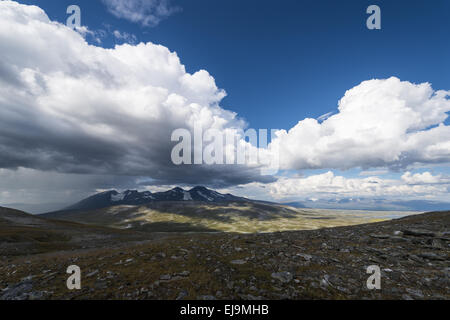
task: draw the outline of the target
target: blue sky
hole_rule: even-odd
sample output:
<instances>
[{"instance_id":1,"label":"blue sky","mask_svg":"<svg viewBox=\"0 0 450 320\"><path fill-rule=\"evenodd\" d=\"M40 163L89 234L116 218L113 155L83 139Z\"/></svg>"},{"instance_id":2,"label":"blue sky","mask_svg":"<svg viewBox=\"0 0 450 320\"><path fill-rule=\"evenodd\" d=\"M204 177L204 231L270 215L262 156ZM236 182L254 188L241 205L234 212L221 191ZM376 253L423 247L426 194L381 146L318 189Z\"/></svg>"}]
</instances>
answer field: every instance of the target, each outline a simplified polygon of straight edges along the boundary
<instances>
[{"instance_id":1,"label":"blue sky","mask_svg":"<svg viewBox=\"0 0 450 320\"><path fill-rule=\"evenodd\" d=\"M255 128L290 129L301 119L308 117L316 118L337 109L337 103L347 90L365 80L395 76L414 83L431 82L435 89L446 89L450 81L450 73L442 70L450 70L448 33L450 29L450 3L445 0L435 0L432 5L426 1L368 1L356 0L334 1L304 1L286 0L279 2L261 0L231 1L213 1L207 0L181 1L173 0L171 5L182 7L181 11L172 15L154 27L146 27L112 16L100 1L58 1L49 0L45 1L20 1L29 4L36 4L45 10L51 19L66 22L66 8L73 3L79 5L82 11L82 23L92 30L105 29L105 23L115 30L124 31L135 35L139 41L162 44L179 55L188 72L206 69L214 76L219 87L227 90L228 96L221 105L236 112ZM366 7L375 3L380 6L382 13L382 30L367 30L366 25ZM118 43L113 37L103 39L102 46L111 47Z\"/></svg>"},{"instance_id":2,"label":"blue sky","mask_svg":"<svg viewBox=\"0 0 450 320\"><path fill-rule=\"evenodd\" d=\"M376 1L354 0L337 1L175 0L71 0L1 1L0 22L0 81L6 84L0 92L0 150L9 156L0 160L0 203L24 202L35 203L51 198L70 203L94 192L115 188L155 189L200 184L245 196L276 201L352 197L398 199L447 200L450 188L450 98L450 63L449 58L450 2L446 0L422 1ZM251 168L203 166L175 167L169 160L172 131L182 124L192 130L192 120L212 125L218 118L223 130L244 126L232 120L228 109L247 122L248 127L258 129L282 129L274 144L280 147L280 173L267 178ZM81 38L76 32L52 22L66 23L67 7L75 4L81 8L81 24L90 31ZM381 30L369 30L366 26L368 6L376 4L381 8ZM30 97L27 107L17 101L17 97ZM331 113L332 117L318 122L309 120ZM22 4L39 6L37 12ZM28 83L29 87L14 87L18 83ZM227 95L223 100L220 89L226 90ZM129 138L125 144L119 137L123 135Z\"/></svg>"}]
</instances>

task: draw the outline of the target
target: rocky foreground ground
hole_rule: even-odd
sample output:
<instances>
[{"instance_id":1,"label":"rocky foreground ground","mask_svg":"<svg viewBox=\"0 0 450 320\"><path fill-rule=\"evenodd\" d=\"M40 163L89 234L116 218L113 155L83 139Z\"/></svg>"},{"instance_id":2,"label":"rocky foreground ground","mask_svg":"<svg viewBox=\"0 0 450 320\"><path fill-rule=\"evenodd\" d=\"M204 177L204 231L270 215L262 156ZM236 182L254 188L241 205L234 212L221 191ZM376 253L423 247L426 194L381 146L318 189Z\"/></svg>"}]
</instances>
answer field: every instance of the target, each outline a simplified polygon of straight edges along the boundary
<instances>
[{"instance_id":1,"label":"rocky foreground ground","mask_svg":"<svg viewBox=\"0 0 450 320\"><path fill-rule=\"evenodd\" d=\"M386 222L339 228L267 234L236 235L232 234L192 234L178 235L131 244L114 245L73 251L62 251L26 256L2 256L0 263L0 299L207 299L427 299L450 299L450 212L424 214ZM81 290L68 291L66 268L71 265L78 265L82 270ZM381 290L368 290L366 283L370 275L366 273L367 267L375 264L381 268Z\"/></svg>"}]
</instances>

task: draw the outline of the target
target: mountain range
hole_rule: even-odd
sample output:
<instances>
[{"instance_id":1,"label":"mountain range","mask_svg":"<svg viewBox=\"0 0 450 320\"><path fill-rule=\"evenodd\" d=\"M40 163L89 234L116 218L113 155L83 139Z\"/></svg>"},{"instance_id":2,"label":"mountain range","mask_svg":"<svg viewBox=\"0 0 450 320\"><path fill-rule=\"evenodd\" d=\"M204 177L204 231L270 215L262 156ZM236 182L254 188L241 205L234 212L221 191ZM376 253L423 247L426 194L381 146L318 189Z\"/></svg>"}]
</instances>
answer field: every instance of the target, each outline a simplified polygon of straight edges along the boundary
<instances>
[{"instance_id":1,"label":"mountain range","mask_svg":"<svg viewBox=\"0 0 450 320\"><path fill-rule=\"evenodd\" d=\"M61 211L88 210L92 210L121 205L128 205L135 206L165 201L172 201L216 203L251 201L251 200L244 198L235 196L231 194L222 194L202 186L198 186L187 191L178 187L168 191L164 192L153 193L149 191L140 192L136 190L128 190L120 193L115 190L108 191L94 195L64 209Z\"/></svg>"}]
</instances>

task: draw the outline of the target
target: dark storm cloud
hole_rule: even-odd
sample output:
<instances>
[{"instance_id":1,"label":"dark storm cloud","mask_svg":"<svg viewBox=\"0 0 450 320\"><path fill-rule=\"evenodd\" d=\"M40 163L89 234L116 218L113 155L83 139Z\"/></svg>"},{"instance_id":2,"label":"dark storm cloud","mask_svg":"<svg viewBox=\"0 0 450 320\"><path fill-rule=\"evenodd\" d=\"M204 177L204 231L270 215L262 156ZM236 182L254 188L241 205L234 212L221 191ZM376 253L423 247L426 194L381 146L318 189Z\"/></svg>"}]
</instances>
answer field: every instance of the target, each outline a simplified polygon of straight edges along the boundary
<instances>
[{"instance_id":1,"label":"dark storm cloud","mask_svg":"<svg viewBox=\"0 0 450 320\"><path fill-rule=\"evenodd\" d=\"M14 170L22 168L31 169L16 177L23 179L31 172L48 172L49 176L60 173L59 182L66 181L70 190L70 180L77 174L83 188L91 190L114 187L111 181L115 182L117 188L140 186L136 181L149 180L156 184L203 184L213 186L228 186L256 181L261 182L274 181L269 177L262 177L258 169L244 166L175 166L171 160L172 147L171 136L174 129L183 128L190 130L199 123L204 129L243 128L244 124L235 114L220 108L219 103L225 95L224 91L217 88L213 77L203 70L189 75L176 54L164 47L150 43L133 46L125 45L109 50L88 45L79 34L61 25L52 22L40 8L27 6L12 2L0 2L0 82L4 84L0 89L0 168ZM116 5L117 9L131 9L118 1L109 3ZM39 177L45 185L46 174L33 176ZM120 177L104 180L98 176ZM5 30L16 30L13 35Z\"/></svg>"}]
</instances>

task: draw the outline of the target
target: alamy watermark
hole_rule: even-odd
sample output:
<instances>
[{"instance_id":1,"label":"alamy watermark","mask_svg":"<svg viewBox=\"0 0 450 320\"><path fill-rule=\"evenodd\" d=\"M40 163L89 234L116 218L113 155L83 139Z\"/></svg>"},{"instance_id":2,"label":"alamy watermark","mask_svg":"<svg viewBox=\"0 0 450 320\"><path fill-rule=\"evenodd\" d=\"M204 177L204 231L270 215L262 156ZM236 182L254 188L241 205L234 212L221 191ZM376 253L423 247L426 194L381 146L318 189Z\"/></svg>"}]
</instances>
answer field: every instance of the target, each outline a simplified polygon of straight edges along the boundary
<instances>
[{"instance_id":1,"label":"alamy watermark","mask_svg":"<svg viewBox=\"0 0 450 320\"><path fill-rule=\"evenodd\" d=\"M368 29L371 30L380 30L381 28L381 10L379 6L375 5L370 5L367 9L366 13L371 15L367 20L366 24Z\"/></svg>"},{"instance_id":2,"label":"alamy watermark","mask_svg":"<svg viewBox=\"0 0 450 320\"><path fill-rule=\"evenodd\" d=\"M77 29L81 28L81 10L79 6L77 5L71 5L67 8L66 13L71 15L66 19L66 26L72 29Z\"/></svg>"},{"instance_id":3,"label":"alamy watermark","mask_svg":"<svg viewBox=\"0 0 450 320\"><path fill-rule=\"evenodd\" d=\"M368 289L371 290L381 290L381 272L380 267L376 265L372 265L367 268L367 274L371 274L371 275L368 279L366 284Z\"/></svg>"},{"instance_id":4,"label":"alamy watermark","mask_svg":"<svg viewBox=\"0 0 450 320\"><path fill-rule=\"evenodd\" d=\"M275 134L278 130L270 130L270 137L268 129L249 129L245 131L238 129L227 129L223 130L215 129L210 129L204 130L201 126L195 125L193 131L183 128L177 129L172 133L171 140L177 143L172 150L171 157L173 164L178 165L242 165L254 167L260 169L263 175L273 175L278 173L279 169L279 152L277 144L270 144L269 141Z\"/></svg>"},{"instance_id":5,"label":"alamy watermark","mask_svg":"<svg viewBox=\"0 0 450 320\"><path fill-rule=\"evenodd\" d=\"M71 275L70 276L67 280L66 284L68 289L71 290L80 290L81 288L81 268L75 265L72 265L67 268L67 273Z\"/></svg>"}]
</instances>

